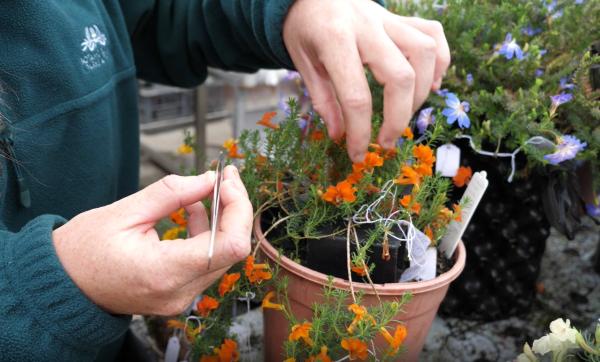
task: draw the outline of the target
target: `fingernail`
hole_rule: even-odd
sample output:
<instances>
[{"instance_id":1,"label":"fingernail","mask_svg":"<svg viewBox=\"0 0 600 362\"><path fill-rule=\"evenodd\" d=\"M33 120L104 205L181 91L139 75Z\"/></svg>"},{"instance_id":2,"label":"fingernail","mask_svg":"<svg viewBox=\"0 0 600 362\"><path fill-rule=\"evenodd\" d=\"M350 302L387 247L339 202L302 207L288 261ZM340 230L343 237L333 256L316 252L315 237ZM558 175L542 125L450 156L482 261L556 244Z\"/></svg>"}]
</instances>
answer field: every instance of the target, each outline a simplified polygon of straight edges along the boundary
<instances>
[{"instance_id":1,"label":"fingernail","mask_svg":"<svg viewBox=\"0 0 600 362\"><path fill-rule=\"evenodd\" d=\"M350 156L351 160L355 163L363 162L365 155L365 154L366 153L358 151L360 152L353 152Z\"/></svg>"}]
</instances>

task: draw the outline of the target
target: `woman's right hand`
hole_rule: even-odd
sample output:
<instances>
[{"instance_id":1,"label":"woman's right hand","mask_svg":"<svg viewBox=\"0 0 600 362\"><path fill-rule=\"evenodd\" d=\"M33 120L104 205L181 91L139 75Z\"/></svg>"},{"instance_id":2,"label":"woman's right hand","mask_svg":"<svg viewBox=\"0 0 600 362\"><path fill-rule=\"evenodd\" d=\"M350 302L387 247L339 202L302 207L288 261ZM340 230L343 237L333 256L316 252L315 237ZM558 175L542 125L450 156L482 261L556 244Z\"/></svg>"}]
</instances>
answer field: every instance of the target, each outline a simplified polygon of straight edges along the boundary
<instances>
[{"instance_id":1,"label":"woman's right hand","mask_svg":"<svg viewBox=\"0 0 600 362\"><path fill-rule=\"evenodd\" d=\"M229 166L224 169L224 179L221 190L221 206L222 210L211 268L207 271L210 230L206 211L202 200L212 195L215 175L212 171L199 176L168 176L140 191L110 205L84 212L52 232L54 244L58 256L68 274L85 295L108 312L116 314L139 314L172 315L179 314L188 307L196 296L222 276L226 270L249 254L253 212L246 190L235 167ZM156 222L182 206L189 214L188 226L189 238L176 240L160 241L154 226Z\"/></svg>"}]
</instances>

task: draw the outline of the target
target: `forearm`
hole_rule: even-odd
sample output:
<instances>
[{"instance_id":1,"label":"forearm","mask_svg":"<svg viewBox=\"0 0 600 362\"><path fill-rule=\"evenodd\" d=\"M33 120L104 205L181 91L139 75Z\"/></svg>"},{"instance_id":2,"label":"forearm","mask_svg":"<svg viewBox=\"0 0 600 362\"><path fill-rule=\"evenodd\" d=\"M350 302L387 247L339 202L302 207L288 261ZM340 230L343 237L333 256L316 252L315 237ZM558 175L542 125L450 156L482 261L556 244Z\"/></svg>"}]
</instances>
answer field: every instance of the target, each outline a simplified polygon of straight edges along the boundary
<instances>
[{"instance_id":1,"label":"forearm","mask_svg":"<svg viewBox=\"0 0 600 362\"><path fill-rule=\"evenodd\" d=\"M261 68L292 68L293 65L283 43L282 32L283 23L288 9L295 0L141 0L133 2L122 0L121 5L131 37L139 76L148 80L184 86L194 86L206 79L208 66L231 70L251 72Z\"/></svg>"},{"instance_id":2,"label":"forearm","mask_svg":"<svg viewBox=\"0 0 600 362\"><path fill-rule=\"evenodd\" d=\"M68 356L75 358L93 358L101 348L118 338L126 331L129 321L128 316L113 316L100 309L85 296L81 292L65 272L56 255L51 237L53 229L66 221L58 216L45 215L34 219L17 232L0 231L0 259L3 276L0 280L0 305L2 325L6 332L0 340L0 349L7 360L21 360L19 356L23 353L22 341L35 342L35 348L25 347L31 353L25 360L35 360L35 356L52 360L55 352L63 361Z\"/></svg>"}]
</instances>

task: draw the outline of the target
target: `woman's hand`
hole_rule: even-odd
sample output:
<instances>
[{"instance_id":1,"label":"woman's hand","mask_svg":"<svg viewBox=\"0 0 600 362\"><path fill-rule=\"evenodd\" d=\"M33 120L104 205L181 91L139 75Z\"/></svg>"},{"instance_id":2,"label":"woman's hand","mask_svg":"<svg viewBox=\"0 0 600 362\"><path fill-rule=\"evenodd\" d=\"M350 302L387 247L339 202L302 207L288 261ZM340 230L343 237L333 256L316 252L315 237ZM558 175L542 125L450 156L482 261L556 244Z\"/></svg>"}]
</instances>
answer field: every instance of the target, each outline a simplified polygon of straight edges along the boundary
<instances>
[{"instance_id":1,"label":"woman's hand","mask_svg":"<svg viewBox=\"0 0 600 362\"><path fill-rule=\"evenodd\" d=\"M384 121L377 140L384 148L393 148L398 138L407 126L412 115L425 101L430 91L439 89L444 75L450 63L450 51L440 22L392 14L371 0L295 0L284 23L284 42L295 65L301 74L310 94L315 109L323 117L331 137L337 139L346 134L349 156L356 162L362 162L370 140L372 107L371 95L362 65L367 65L379 83L384 86Z\"/></svg>"},{"instance_id":2,"label":"woman's hand","mask_svg":"<svg viewBox=\"0 0 600 362\"><path fill-rule=\"evenodd\" d=\"M107 206L85 212L77 216L53 232L53 239L58 257L69 275L86 296L107 311L117 314L142 314L175 315L186 309L196 296L218 279L232 265L249 255L253 215L252 207L245 188L235 167L229 166L225 168L221 192L222 213L216 240L211 270L207 270L210 232L206 209L200 201L212 195L214 180L214 171L198 176L168 176L135 194ZM154 228L155 222L183 206L189 214L188 229L190 235L188 239L161 241Z\"/></svg>"}]
</instances>

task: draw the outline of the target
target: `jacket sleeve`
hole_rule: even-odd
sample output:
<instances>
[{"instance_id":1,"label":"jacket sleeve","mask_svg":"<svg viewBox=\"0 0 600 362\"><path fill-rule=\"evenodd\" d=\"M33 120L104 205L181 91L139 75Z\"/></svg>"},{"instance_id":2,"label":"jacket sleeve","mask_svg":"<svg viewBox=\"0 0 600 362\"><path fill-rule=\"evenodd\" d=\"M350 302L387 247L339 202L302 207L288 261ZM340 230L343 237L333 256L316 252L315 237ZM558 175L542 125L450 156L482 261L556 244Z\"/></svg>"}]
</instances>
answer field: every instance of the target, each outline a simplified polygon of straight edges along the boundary
<instances>
[{"instance_id":1,"label":"jacket sleeve","mask_svg":"<svg viewBox=\"0 0 600 362\"><path fill-rule=\"evenodd\" d=\"M150 81L189 87L197 85L205 80L208 66L229 70L251 72L261 68L286 68L293 69L293 64L286 50L282 36L283 23L288 9L295 0L120 0L121 7L132 42L134 55L139 77Z\"/></svg>"},{"instance_id":2,"label":"jacket sleeve","mask_svg":"<svg viewBox=\"0 0 600 362\"><path fill-rule=\"evenodd\" d=\"M87 350L84 356L95 356L102 347L122 337L129 325L130 317L112 315L102 310L84 295L71 279L63 268L56 254L51 236L54 229L66 222L62 217L45 215L33 219L18 232L0 231L0 319L3 329L0 340L0 349L7 360L21 360L15 357L26 351L59 352L69 360L82 353L82 349ZM33 360L37 358L30 355L24 360ZM36 348L31 348L30 343L36 344ZM48 355L47 357L52 360L54 356Z\"/></svg>"}]
</instances>

